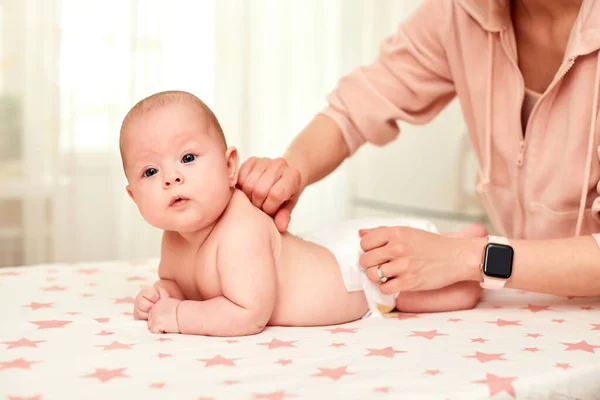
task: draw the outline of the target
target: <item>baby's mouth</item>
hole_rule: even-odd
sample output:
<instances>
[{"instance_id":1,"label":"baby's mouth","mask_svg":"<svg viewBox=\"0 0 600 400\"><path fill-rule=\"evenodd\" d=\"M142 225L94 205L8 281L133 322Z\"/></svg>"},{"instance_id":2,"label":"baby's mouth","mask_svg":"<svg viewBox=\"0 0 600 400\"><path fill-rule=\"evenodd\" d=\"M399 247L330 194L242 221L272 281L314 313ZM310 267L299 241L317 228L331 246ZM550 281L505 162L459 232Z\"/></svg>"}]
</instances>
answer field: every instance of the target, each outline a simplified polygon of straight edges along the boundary
<instances>
[{"instance_id":1,"label":"baby's mouth","mask_svg":"<svg viewBox=\"0 0 600 400\"><path fill-rule=\"evenodd\" d=\"M181 205L187 203L187 202L189 199L183 196L175 196L171 201L170 206L176 206Z\"/></svg>"}]
</instances>

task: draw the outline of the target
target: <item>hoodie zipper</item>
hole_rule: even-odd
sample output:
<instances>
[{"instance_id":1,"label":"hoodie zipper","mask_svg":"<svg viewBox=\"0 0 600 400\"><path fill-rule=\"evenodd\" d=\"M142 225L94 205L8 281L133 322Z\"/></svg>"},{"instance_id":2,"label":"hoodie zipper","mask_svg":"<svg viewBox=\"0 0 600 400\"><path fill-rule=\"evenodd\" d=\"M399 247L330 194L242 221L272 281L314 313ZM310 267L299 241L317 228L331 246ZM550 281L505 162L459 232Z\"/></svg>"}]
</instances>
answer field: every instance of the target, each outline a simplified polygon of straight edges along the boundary
<instances>
[{"instance_id":1,"label":"hoodie zipper","mask_svg":"<svg viewBox=\"0 0 600 400\"><path fill-rule=\"evenodd\" d=\"M544 97L557 85L573 66L575 61L576 56L570 56L567 61L566 67L561 66L563 70L556 76L537 101L532 110L529 116L530 121L539 107L539 104ZM519 115L521 114L521 110L525 94L525 85L523 77L519 69L518 64L512 53L508 49L504 35L508 31L504 30L501 35L501 42L504 50L513 66L519 73L519 80L521 85L520 89L522 93L519 104ZM517 156L516 163L519 168L523 165L524 156L530 134L527 133L531 128L531 124L528 124L523 136L523 132L519 141L519 150ZM523 127L521 122L521 133L523 131Z\"/></svg>"}]
</instances>

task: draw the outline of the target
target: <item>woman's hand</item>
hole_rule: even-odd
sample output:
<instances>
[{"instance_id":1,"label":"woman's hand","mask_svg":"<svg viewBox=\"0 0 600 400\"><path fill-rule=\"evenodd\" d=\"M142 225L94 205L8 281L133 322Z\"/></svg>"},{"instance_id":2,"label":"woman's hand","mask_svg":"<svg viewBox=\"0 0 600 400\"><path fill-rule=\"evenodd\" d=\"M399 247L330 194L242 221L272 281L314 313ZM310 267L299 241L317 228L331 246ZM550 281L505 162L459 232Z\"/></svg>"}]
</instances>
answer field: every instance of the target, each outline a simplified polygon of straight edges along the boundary
<instances>
[{"instance_id":1,"label":"woman's hand","mask_svg":"<svg viewBox=\"0 0 600 400\"><path fill-rule=\"evenodd\" d=\"M240 169L237 186L244 192L255 206L274 218L275 225L280 232L285 232L289 225L292 211L298 201L299 196L303 190L300 173L297 169L289 165L285 159L281 158L272 159L251 157L243 163Z\"/></svg>"},{"instance_id":2,"label":"woman's hand","mask_svg":"<svg viewBox=\"0 0 600 400\"><path fill-rule=\"evenodd\" d=\"M380 285L383 294L390 294L408 291L417 291L439 289L460 281L472 279L473 271L480 264L481 254L488 240L481 238L488 234L483 225L473 224L460 231L441 235L409 227L381 227L359 231L363 253L360 258L360 265L366 269L368 278L374 282L381 282L377 269L381 266L381 272L388 280Z\"/></svg>"}]
</instances>

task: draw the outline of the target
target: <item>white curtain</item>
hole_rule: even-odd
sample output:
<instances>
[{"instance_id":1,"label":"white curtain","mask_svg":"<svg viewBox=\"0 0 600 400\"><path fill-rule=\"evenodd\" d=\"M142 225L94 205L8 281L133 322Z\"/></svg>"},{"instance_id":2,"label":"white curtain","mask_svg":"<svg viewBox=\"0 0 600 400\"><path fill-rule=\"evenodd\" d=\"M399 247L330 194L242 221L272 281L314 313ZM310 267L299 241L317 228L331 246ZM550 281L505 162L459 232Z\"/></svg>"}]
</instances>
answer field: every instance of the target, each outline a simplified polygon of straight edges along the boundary
<instances>
[{"instance_id":1,"label":"white curtain","mask_svg":"<svg viewBox=\"0 0 600 400\"><path fill-rule=\"evenodd\" d=\"M229 143L238 147L242 161L250 155L278 157L303 126L325 105L325 96L346 71L373 56L379 44L378 20L385 18L399 22L407 8L418 1L268 0L177 0L168 2L155 0L107 0L100 2L73 0L0 0L0 191L0 265L155 257L159 254L160 232L146 224L127 195L118 150L118 133L122 117L135 102L157 91L171 89L188 90L204 100L215 112L223 126ZM291 230L298 231L347 216L350 168L346 164L335 173L306 191L293 216Z\"/></svg>"}]
</instances>

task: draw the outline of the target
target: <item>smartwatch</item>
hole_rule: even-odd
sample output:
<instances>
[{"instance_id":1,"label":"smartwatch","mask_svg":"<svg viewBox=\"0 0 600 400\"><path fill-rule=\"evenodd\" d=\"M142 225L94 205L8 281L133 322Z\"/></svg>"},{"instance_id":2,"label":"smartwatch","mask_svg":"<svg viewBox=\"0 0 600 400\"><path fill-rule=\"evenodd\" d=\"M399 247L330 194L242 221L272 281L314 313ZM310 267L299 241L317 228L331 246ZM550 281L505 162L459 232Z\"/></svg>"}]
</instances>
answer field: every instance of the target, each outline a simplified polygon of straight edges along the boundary
<instances>
[{"instance_id":1,"label":"smartwatch","mask_svg":"<svg viewBox=\"0 0 600 400\"><path fill-rule=\"evenodd\" d=\"M488 243L484 250L482 260L480 267L483 278L483 282L480 283L482 288L491 289L499 289L503 288L507 280L511 277L514 254L513 248L509 244L509 240L503 237L488 236Z\"/></svg>"}]
</instances>

